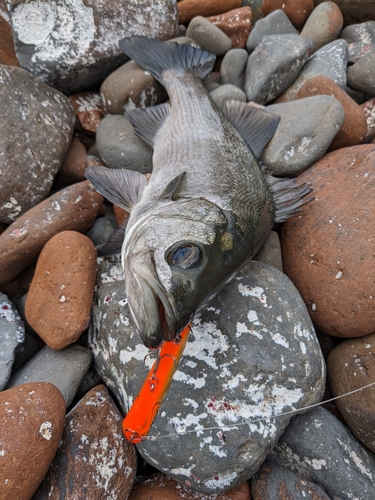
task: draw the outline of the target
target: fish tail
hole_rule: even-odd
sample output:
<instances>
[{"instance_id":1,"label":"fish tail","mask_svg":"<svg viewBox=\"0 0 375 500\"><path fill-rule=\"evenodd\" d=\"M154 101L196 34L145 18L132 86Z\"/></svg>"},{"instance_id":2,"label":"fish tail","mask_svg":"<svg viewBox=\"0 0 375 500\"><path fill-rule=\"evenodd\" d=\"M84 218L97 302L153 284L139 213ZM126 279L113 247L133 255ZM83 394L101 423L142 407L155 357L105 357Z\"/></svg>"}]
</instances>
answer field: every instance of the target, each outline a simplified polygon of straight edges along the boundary
<instances>
[{"instance_id":1,"label":"fish tail","mask_svg":"<svg viewBox=\"0 0 375 500\"><path fill-rule=\"evenodd\" d=\"M121 50L143 68L155 77L161 84L165 79L165 73L178 75L187 72L191 72L203 79L213 68L216 58L214 54L187 45L154 39L142 36L134 36L121 40L119 44Z\"/></svg>"}]
</instances>

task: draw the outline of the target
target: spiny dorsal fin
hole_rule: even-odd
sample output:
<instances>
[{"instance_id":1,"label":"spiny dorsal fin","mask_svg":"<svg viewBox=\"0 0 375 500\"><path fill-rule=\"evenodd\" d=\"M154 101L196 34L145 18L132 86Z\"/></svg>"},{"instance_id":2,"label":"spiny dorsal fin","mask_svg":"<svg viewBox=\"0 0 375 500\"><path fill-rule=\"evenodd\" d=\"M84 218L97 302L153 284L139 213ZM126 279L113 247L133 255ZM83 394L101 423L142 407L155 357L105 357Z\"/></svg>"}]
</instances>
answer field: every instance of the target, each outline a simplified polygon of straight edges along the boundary
<instances>
[{"instance_id":1,"label":"spiny dorsal fin","mask_svg":"<svg viewBox=\"0 0 375 500\"><path fill-rule=\"evenodd\" d=\"M157 132L160 128L169 114L170 110L170 104L164 103L157 106L145 108L139 108L126 112L125 115L133 126L135 134L152 147L154 147L154 140Z\"/></svg>"},{"instance_id":2,"label":"spiny dorsal fin","mask_svg":"<svg viewBox=\"0 0 375 500\"><path fill-rule=\"evenodd\" d=\"M186 171L185 171L173 178L166 186L159 197L160 200L175 200L177 191L179 188L185 175L186 175Z\"/></svg>"},{"instance_id":3,"label":"spiny dorsal fin","mask_svg":"<svg viewBox=\"0 0 375 500\"><path fill-rule=\"evenodd\" d=\"M223 104L223 113L241 135L248 145L256 158L259 158L265 146L273 136L281 118L272 114L257 105L247 104L239 101L227 100Z\"/></svg>"},{"instance_id":4,"label":"spiny dorsal fin","mask_svg":"<svg viewBox=\"0 0 375 500\"><path fill-rule=\"evenodd\" d=\"M140 199L147 184L147 178L139 172L125 169L112 169L101 166L91 166L86 169L85 174L86 178L92 183L99 193L113 203L130 212Z\"/></svg>"}]
</instances>

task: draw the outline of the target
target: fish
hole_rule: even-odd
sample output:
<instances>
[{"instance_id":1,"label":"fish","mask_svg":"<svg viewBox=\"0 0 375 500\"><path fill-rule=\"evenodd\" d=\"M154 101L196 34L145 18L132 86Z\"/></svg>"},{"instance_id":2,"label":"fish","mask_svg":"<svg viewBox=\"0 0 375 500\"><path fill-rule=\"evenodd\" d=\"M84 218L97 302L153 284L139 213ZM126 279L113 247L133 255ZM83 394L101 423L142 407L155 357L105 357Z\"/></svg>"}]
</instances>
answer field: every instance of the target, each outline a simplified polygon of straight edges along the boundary
<instances>
[{"instance_id":1,"label":"fish","mask_svg":"<svg viewBox=\"0 0 375 500\"><path fill-rule=\"evenodd\" d=\"M166 87L170 102L147 108L134 109L125 113L137 135L153 148L153 169L149 179L137 171L94 166L86 169L86 177L105 198L131 213L122 239L121 254L129 310L135 327L145 346L156 349L162 342L174 340L198 312L234 277L262 246L275 224L299 213L307 195L311 190L309 186L296 184L294 179L277 178L264 171L259 162L261 153L276 131L280 118L259 106L236 101L225 101L221 111L215 104L201 82L212 70L215 63L215 55L192 46L138 36L134 36L120 41L120 49Z\"/></svg>"}]
</instances>

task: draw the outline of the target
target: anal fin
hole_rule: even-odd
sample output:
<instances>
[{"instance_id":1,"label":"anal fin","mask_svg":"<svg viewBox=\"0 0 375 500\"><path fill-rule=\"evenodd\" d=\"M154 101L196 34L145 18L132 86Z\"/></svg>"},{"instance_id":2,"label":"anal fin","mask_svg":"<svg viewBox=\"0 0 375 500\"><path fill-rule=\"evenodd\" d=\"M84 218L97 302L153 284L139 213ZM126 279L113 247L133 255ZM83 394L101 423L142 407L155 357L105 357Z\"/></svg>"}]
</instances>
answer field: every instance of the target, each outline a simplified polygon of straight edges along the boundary
<instances>
[{"instance_id":1,"label":"anal fin","mask_svg":"<svg viewBox=\"0 0 375 500\"><path fill-rule=\"evenodd\" d=\"M124 114L133 126L135 134L149 145L154 148L154 141L156 134L168 116L170 111L170 104L164 103L156 106L145 108L138 108L127 112Z\"/></svg>"}]
</instances>

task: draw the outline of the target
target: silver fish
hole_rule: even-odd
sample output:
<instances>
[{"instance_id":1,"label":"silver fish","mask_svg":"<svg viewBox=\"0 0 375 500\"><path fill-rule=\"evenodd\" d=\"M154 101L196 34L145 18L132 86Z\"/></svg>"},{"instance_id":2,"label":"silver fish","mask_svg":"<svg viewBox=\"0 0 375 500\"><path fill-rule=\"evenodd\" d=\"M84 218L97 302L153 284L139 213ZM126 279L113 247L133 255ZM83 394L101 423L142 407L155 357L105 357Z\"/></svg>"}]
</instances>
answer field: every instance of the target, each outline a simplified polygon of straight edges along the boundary
<instances>
[{"instance_id":1,"label":"silver fish","mask_svg":"<svg viewBox=\"0 0 375 500\"><path fill-rule=\"evenodd\" d=\"M235 101L226 102L222 113L207 94L201 80L213 69L215 55L189 46L142 37L131 37L120 42L121 49L130 57L162 83L169 95L170 103L149 108L132 110L126 114L137 135L153 147L153 170L149 183L143 174L133 171L91 167L86 170L86 175L99 192L114 203L131 212L121 250L129 309L142 341L149 347L157 347L162 341L174 339L191 319L259 250L275 223L285 220L299 211L305 196L310 190L307 185L299 186L290 179L277 179L262 172L257 159L277 128L279 118L258 107Z\"/></svg>"}]
</instances>

